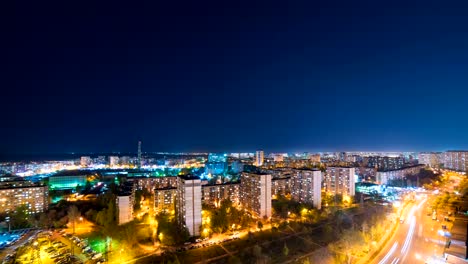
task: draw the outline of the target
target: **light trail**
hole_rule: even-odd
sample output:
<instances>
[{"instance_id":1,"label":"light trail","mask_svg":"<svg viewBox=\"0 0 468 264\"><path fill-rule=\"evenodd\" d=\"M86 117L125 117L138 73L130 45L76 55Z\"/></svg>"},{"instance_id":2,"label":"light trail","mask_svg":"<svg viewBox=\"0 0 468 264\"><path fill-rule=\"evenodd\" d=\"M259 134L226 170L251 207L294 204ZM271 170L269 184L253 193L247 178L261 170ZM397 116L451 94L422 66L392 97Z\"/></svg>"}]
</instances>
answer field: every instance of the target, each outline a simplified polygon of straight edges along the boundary
<instances>
[{"instance_id":1,"label":"light trail","mask_svg":"<svg viewBox=\"0 0 468 264\"><path fill-rule=\"evenodd\" d=\"M389 251L385 256L379 263L379 264L383 264L387 261L397 248L398 246L398 242L395 242Z\"/></svg>"},{"instance_id":2,"label":"light trail","mask_svg":"<svg viewBox=\"0 0 468 264\"><path fill-rule=\"evenodd\" d=\"M412 216L409 231L406 237L405 242L402 248L401 253L402 254L404 254L408 249L412 240L413 236L415 230L416 220L414 216Z\"/></svg>"}]
</instances>

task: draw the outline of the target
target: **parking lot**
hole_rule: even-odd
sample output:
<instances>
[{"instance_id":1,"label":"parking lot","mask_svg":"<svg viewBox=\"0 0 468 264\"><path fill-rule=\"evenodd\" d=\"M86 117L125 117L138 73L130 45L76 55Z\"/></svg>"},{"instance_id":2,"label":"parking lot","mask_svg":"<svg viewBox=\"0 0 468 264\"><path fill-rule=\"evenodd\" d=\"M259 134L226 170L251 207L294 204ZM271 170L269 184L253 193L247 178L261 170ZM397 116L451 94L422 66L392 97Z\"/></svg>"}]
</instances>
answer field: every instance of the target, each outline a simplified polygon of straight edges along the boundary
<instances>
[{"instance_id":1,"label":"parking lot","mask_svg":"<svg viewBox=\"0 0 468 264\"><path fill-rule=\"evenodd\" d=\"M44 264L63 264L68 263L75 264L88 263L92 264L105 263L102 254L97 252L93 251L86 241L83 241L76 237L64 231L57 232L53 231L34 231L33 235L11 253L4 257L2 264L13 263L34 263L39 260ZM6 241L10 241L10 237L16 238L16 234L11 236L5 237Z\"/></svg>"}]
</instances>

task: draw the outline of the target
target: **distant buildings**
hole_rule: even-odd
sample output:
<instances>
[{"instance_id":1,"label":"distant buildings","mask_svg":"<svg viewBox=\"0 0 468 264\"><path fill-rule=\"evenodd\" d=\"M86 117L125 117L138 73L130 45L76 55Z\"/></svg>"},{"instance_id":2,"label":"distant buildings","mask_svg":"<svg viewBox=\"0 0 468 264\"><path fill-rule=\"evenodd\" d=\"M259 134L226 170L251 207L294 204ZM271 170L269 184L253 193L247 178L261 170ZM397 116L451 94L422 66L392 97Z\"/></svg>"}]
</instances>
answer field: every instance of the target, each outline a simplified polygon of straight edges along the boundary
<instances>
[{"instance_id":1,"label":"distant buildings","mask_svg":"<svg viewBox=\"0 0 468 264\"><path fill-rule=\"evenodd\" d=\"M191 236L196 236L200 235L200 227L202 223L201 212L202 208L201 197L202 199L201 190L201 181L198 177L184 176L179 176L177 184L176 207L178 219L178 223L182 226L187 228Z\"/></svg>"},{"instance_id":2,"label":"distant buildings","mask_svg":"<svg viewBox=\"0 0 468 264\"><path fill-rule=\"evenodd\" d=\"M320 154L311 154L310 153L309 158L312 163L319 163L321 162L321 158Z\"/></svg>"},{"instance_id":3,"label":"distant buildings","mask_svg":"<svg viewBox=\"0 0 468 264\"><path fill-rule=\"evenodd\" d=\"M272 205L271 200L272 197L271 192L271 174L249 173L244 172L241 177L240 194L240 201L243 208L250 212L255 216L259 218L267 217L267 218L271 217L271 209Z\"/></svg>"},{"instance_id":4,"label":"distant buildings","mask_svg":"<svg viewBox=\"0 0 468 264\"><path fill-rule=\"evenodd\" d=\"M258 166L263 166L264 160L264 151L262 150L258 150L257 152L256 150L255 159L255 164L253 165Z\"/></svg>"},{"instance_id":5,"label":"distant buildings","mask_svg":"<svg viewBox=\"0 0 468 264\"><path fill-rule=\"evenodd\" d=\"M294 170L294 174L291 178L291 197L292 199L301 203L305 203L312 204L316 208L321 209L321 196L322 176L322 172L319 170L298 169Z\"/></svg>"},{"instance_id":6,"label":"distant buildings","mask_svg":"<svg viewBox=\"0 0 468 264\"><path fill-rule=\"evenodd\" d=\"M137 159L137 166L140 170L141 169L143 161L142 160L142 148L141 150L142 142L140 141L138 141Z\"/></svg>"},{"instance_id":7,"label":"distant buildings","mask_svg":"<svg viewBox=\"0 0 468 264\"><path fill-rule=\"evenodd\" d=\"M208 158L208 162L227 162L227 154L225 153L209 153Z\"/></svg>"},{"instance_id":8,"label":"distant buildings","mask_svg":"<svg viewBox=\"0 0 468 264\"><path fill-rule=\"evenodd\" d=\"M328 167L325 174L324 179L324 186L326 191L334 195L339 194L346 196L355 196L355 169L350 167Z\"/></svg>"},{"instance_id":9,"label":"distant buildings","mask_svg":"<svg viewBox=\"0 0 468 264\"><path fill-rule=\"evenodd\" d=\"M109 166L114 167L119 165L119 157L117 156L109 156Z\"/></svg>"},{"instance_id":10,"label":"distant buildings","mask_svg":"<svg viewBox=\"0 0 468 264\"><path fill-rule=\"evenodd\" d=\"M207 162L205 165L205 174L218 175L222 175L228 172L228 163L226 162Z\"/></svg>"},{"instance_id":11,"label":"distant buildings","mask_svg":"<svg viewBox=\"0 0 468 264\"><path fill-rule=\"evenodd\" d=\"M402 157L377 156L370 156L364 158L364 163L369 167L375 168L379 171L396 170L404 167L404 158Z\"/></svg>"},{"instance_id":12,"label":"distant buildings","mask_svg":"<svg viewBox=\"0 0 468 264\"><path fill-rule=\"evenodd\" d=\"M284 155L282 154L276 154L272 157L274 158L274 162L283 162L284 160Z\"/></svg>"},{"instance_id":13,"label":"distant buildings","mask_svg":"<svg viewBox=\"0 0 468 264\"><path fill-rule=\"evenodd\" d=\"M49 201L48 200L48 186L36 185L32 183L27 181L20 180L18 181L4 181L0 182L0 214L13 212L20 206L24 205L28 213L31 214L43 212L47 210Z\"/></svg>"},{"instance_id":14,"label":"distant buildings","mask_svg":"<svg viewBox=\"0 0 468 264\"><path fill-rule=\"evenodd\" d=\"M421 165L416 165L408 167L407 167L397 170L381 171L376 173L376 182L380 184L387 184L391 180L402 179L407 176L416 174L420 172L425 166L426 165L419 164Z\"/></svg>"},{"instance_id":15,"label":"distant buildings","mask_svg":"<svg viewBox=\"0 0 468 264\"><path fill-rule=\"evenodd\" d=\"M87 167L91 165L92 164L92 160L90 156L82 156L80 159L80 163L81 167Z\"/></svg>"},{"instance_id":16,"label":"distant buildings","mask_svg":"<svg viewBox=\"0 0 468 264\"><path fill-rule=\"evenodd\" d=\"M216 175L222 175L226 174L228 170L227 155L228 154L222 153L210 153L208 156L208 160L205 165L205 174Z\"/></svg>"},{"instance_id":17,"label":"distant buildings","mask_svg":"<svg viewBox=\"0 0 468 264\"><path fill-rule=\"evenodd\" d=\"M419 164L423 164L433 168L439 168L441 163L443 163L442 160L442 153L438 152L423 152L418 154L418 160Z\"/></svg>"},{"instance_id":18,"label":"distant buildings","mask_svg":"<svg viewBox=\"0 0 468 264\"><path fill-rule=\"evenodd\" d=\"M450 151L446 151L444 157L444 168L448 169L462 172L466 172L468 168L468 151L459 151L454 150Z\"/></svg>"}]
</instances>

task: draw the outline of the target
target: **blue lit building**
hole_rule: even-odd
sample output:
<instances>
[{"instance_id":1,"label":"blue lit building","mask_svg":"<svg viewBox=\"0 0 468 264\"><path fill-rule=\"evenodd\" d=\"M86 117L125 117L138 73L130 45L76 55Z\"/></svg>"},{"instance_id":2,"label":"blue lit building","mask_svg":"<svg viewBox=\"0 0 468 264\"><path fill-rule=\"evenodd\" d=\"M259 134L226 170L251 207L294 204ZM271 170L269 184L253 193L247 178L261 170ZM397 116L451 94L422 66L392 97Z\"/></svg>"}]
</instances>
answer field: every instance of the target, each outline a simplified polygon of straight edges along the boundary
<instances>
[{"instance_id":1,"label":"blue lit building","mask_svg":"<svg viewBox=\"0 0 468 264\"><path fill-rule=\"evenodd\" d=\"M225 153L210 153L208 156L208 162L222 163L226 163L227 161L227 154Z\"/></svg>"}]
</instances>

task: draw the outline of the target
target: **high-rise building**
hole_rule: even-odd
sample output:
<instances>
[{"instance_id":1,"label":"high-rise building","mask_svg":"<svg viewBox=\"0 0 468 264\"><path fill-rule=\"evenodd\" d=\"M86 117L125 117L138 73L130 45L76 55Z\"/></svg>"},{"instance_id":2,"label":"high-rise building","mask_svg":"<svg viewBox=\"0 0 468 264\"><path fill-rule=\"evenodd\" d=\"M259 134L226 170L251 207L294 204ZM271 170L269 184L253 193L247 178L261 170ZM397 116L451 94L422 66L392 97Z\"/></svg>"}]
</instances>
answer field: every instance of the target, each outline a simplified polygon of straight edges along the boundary
<instances>
[{"instance_id":1,"label":"high-rise building","mask_svg":"<svg viewBox=\"0 0 468 264\"><path fill-rule=\"evenodd\" d=\"M272 186L272 198L277 197L280 195L281 195L285 196L290 194L291 192L291 178L289 177L284 177L282 178L272 178L271 182Z\"/></svg>"},{"instance_id":2,"label":"high-rise building","mask_svg":"<svg viewBox=\"0 0 468 264\"><path fill-rule=\"evenodd\" d=\"M137 165L139 169L140 169L142 165L141 150L141 143L142 145L141 141L138 141L138 156Z\"/></svg>"},{"instance_id":3,"label":"high-rise building","mask_svg":"<svg viewBox=\"0 0 468 264\"><path fill-rule=\"evenodd\" d=\"M190 176L179 176L177 184L176 207L178 219L178 223L183 227L187 228L191 236L196 236L200 235L200 227L202 223L202 219L201 215L202 207L201 198L202 200L201 187L201 181L198 177Z\"/></svg>"},{"instance_id":4,"label":"high-rise building","mask_svg":"<svg viewBox=\"0 0 468 264\"><path fill-rule=\"evenodd\" d=\"M202 199L203 203L214 206L219 206L222 201L228 198L234 204L239 204L239 195L240 183L227 183L225 184L208 184L202 186Z\"/></svg>"},{"instance_id":5,"label":"high-rise building","mask_svg":"<svg viewBox=\"0 0 468 264\"><path fill-rule=\"evenodd\" d=\"M133 220L133 203L134 199L132 194L128 193L126 194L122 194L117 196L116 201L116 206L118 210L118 215L117 219L119 225L124 224Z\"/></svg>"},{"instance_id":6,"label":"high-rise building","mask_svg":"<svg viewBox=\"0 0 468 264\"><path fill-rule=\"evenodd\" d=\"M173 188L169 187L170 188L155 189L154 192L154 203L155 211L158 212L168 212L174 210L174 204L177 192L177 188Z\"/></svg>"},{"instance_id":7,"label":"high-rise building","mask_svg":"<svg viewBox=\"0 0 468 264\"><path fill-rule=\"evenodd\" d=\"M258 166L263 166L264 160L264 151L262 150L258 150L257 152L256 150L255 161L255 165Z\"/></svg>"},{"instance_id":8,"label":"high-rise building","mask_svg":"<svg viewBox=\"0 0 468 264\"><path fill-rule=\"evenodd\" d=\"M80 163L81 167L87 167L91 165L92 161L91 157L89 156L82 156L80 159Z\"/></svg>"},{"instance_id":9,"label":"high-rise building","mask_svg":"<svg viewBox=\"0 0 468 264\"><path fill-rule=\"evenodd\" d=\"M350 167L328 167L325 174L324 181L324 186L326 191L332 194L340 194L344 196L355 196L355 169Z\"/></svg>"},{"instance_id":10,"label":"high-rise building","mask_svg":"<svg viewBox=\"0 0 468 264\"><path fill-rule=\"evenodd\" d=\"M114 167L119 165L119 157L117 156L109 156L109 166Z\"/></svg>"},{"instance_id":11,"label":"high-rise building","mask_svg":"<svg viewBox=\"0 0 468 264\"><path fill-rule=\"evenodd\" d=\"M33 214L43 212L47 210L48 206L48 186L36 185L30 182L21 180L19 181L5 181L0 184L0 214L6 213L13 212L20 206L25 205L26 209L29 214Z\"/></svg>"},{"instance_id":12,"label":"high-rise building","mask_svg":"<svg viewBox=\"0 0 468 264\"><path fill-rule=\"evenodd\" d=\"M379 171L396 170L400 169L404 167L404 158L402 157L377 156L370 156L365 158L364 159L364 163L366 163L368 168L369 167L375 168Z\"/></svg>"},{"instance_id":13,"label":"high-rise building","mask_svg":"<svg viewBox=\"0 0 468 264\"><path fill-rule=\"evenodd\" d=\"M240 200L241 204L246 210L250 212L254 215L259 218L267 217L267 218L271 217L271 210L272 204L271 200L272 196L271 193L272 189L271 184L271 174L253 173L249 173L243 172L241 177L240 196Z\"/></svg>"},{"instance_id":14,"label":"high-rise building","mask_svg":"<svg viewBox=\"0 0 468 264\"><path fill-rule=\"evenodd\" d=\"M418 162L419 164L423 164L429 166L433 168L438 168L442 162L440 161L442 160L441 157L442 154L439 152L420 152L418 156Z\"/></svg>"},{"instance_id":15,"label":"high-rise building","mask_svg":"<svg viewBox=\"0 0 468 264\"><path fill-rule=\"evenodd\" d=\"M446 151L444 157L444 168L462 172L466 172L468 168L468 151L459 151L453 150L451 151Z\"/></svg>"},{"instance_id":16,"label":"high-rise building","mask_svg":"<svg viewBox=\"0 0 468 264\"><path fill-rule=\"evenodd\" d=\"M291 198L296 201L304 203L312 204L316 208L321 209L321 195L322 177L322 173L320 170L298 169L293 171L294 173L291 178Z\"/></svg>"}]
</instances>

